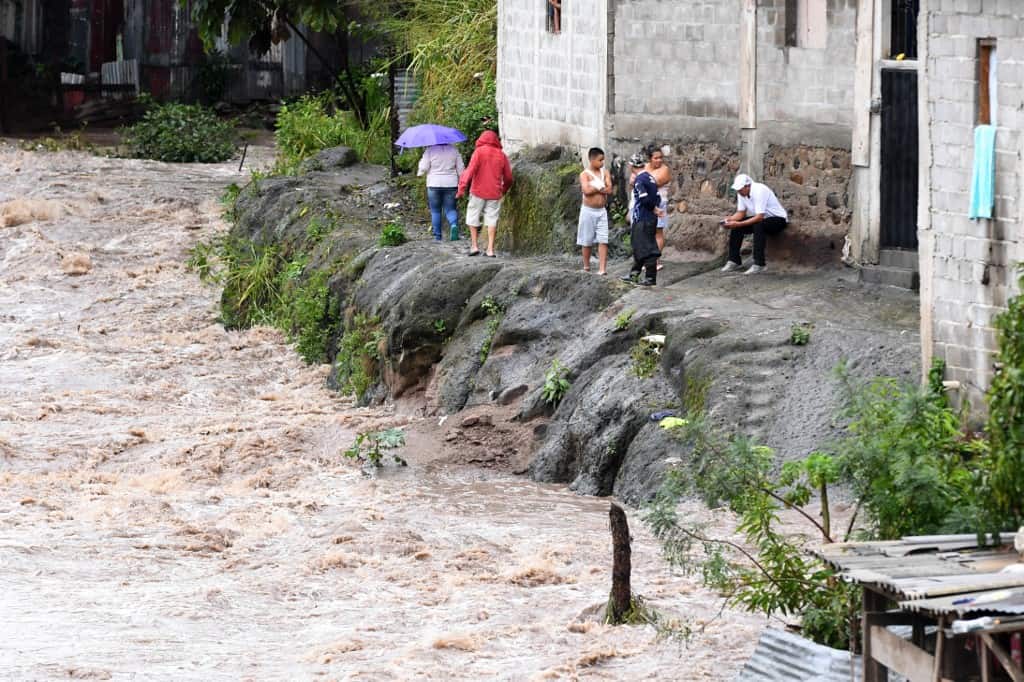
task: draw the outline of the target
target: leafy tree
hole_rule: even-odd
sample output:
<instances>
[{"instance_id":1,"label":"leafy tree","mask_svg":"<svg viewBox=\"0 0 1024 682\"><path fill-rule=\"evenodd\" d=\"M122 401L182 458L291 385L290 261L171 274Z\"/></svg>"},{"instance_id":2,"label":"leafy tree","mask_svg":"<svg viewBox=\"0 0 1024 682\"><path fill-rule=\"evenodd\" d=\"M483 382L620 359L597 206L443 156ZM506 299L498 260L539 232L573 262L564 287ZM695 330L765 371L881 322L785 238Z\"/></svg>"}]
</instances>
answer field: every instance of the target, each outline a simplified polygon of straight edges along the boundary
<instances>
[{"instance_id":1,"label":"leafy tree","mask_svg":"<svg viewBox=\"0 0 1024 682\"><path fill-rule=\"evenodd\" d=\"M363 0L180 0L183 7L191 7L191 16L207 50L212 51L225 26L230 44L239 44L245 40L252 51L263 54L269 51L272 45L282 42L293 35L303 42L309 50L335 77L337 87L362 127L368 124L366 95L362 86L360 77L348 58L350 37L361 27L360 18L384 10L383 6L397 4L386 2L371 3ZM332 65L297 26L301 24L314 31L332 34L338 40L341 57L341 65Z\"/></svg>"}]
</instances>

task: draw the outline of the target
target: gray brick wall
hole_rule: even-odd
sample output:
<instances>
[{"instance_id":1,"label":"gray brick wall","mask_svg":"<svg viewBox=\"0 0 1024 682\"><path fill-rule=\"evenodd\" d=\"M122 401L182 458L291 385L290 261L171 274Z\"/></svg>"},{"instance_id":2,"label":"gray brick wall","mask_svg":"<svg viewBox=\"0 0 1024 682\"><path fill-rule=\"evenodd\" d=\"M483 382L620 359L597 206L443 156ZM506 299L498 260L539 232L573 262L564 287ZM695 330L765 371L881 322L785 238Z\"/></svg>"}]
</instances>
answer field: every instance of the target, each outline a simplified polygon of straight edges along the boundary
<instances>
[{"instance_id":1,"label":"gray brick wall","mask_svg":"<svg viewBox=\"0 0 1024 682\"><path fill-rule=\"evenodd\" d=\"M502 0L499 4L499 106L502 117L502 134L512 145L548 142L584 145L595 143L600 137L606 107L605 94L607 37L603 15L605 4L602 0L568 1L564 5L561 34L557 35L546 31L546 4L540 0Z\"/></svg>"},{"instance_id":2,"label":"gray brick wall","mask_svg":"<svg viewBox=\"0 0 1024 682\"><path fill-rule=\"evenodd\" d=\"M694 119L718 119L736 128L739 81L739 0L622 0L617 4L615 22L615 113L627 116L638 114L676 119L681 123ZM805 49L785 46L785 0L758 0L757 105L758 125L770 130L774 121L790 126L821 126L842 128L847 136L852 125L853 68L855 45L856 0L828 0L828 49ZM777 142L801 143L795 139Z\"/></svg>"},{"instance_id":3,"label":"gray brick wall","mask_svg":"<svg viewBox=\"0 0 1024 682\"><path fill-rule=\"evenodd\" d=\"M933 354L947 362L949 379L960 381L973 408L983 410L985 392L991 380L996 335L992 327L993 319L1017 291L1014 268L1021 255L1018 248L1021 219L1021 133L1024 84L1024 3L1017 0L933 0L927 20L929 96L928 111L931 118L932 167L930 173L931 228L934 234L933 287ZM974 152L973 137L977 108L977 41L981 38L996 38L998 61L998 114L995 219L974 221L967 219Z\"/></svg>"}]
</instances>

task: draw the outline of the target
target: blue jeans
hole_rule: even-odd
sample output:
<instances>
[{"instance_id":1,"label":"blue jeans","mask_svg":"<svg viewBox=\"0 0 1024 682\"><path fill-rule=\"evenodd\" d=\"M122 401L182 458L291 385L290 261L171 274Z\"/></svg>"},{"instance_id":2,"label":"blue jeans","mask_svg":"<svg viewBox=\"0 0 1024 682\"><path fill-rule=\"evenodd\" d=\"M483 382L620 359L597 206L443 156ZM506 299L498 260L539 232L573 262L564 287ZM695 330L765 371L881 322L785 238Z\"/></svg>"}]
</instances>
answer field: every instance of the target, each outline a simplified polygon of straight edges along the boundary
<instances>
[{"instance_id":1,"label":"blue jeans","mask_svg":"<svg viewBox=\"0 0 1024 682\"><path fill-rule=\"evenodd\" d=\"M431 214L433 234L434 238L440 240L442 236L442 214L446 216L453 235L457 237L458 217L456 202L456 196L457 188L453 187L438 188L434 187L427 187L427 193L428 203Z\"/></svg>"}]
</instances>

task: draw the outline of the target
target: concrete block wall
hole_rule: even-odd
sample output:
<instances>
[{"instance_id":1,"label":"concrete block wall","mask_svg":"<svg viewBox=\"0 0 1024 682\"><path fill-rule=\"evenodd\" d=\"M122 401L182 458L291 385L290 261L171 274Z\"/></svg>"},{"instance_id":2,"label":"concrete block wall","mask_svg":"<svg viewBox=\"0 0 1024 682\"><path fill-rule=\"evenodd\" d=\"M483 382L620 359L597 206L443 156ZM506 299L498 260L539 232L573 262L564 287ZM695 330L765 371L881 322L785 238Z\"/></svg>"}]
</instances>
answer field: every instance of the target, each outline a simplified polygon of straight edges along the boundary
<instances>
[{"instance_id":1,"label":"concrete block wall","mask_svg":"<svg viewBox=\"0 0 1024 682\"><path fill-rule=\"evenodd\" d=\"M849 147L853 120L853 91L856 38L856 0L827 0L827 46L823 49L792 47L785 44L786 0L758 0L757 70L757 116L759 129L768 129L776 139L767 144L806 144Z\"/></svg>"},{"instance_id":2,"label":"concrete block wall","mask_svg":"<svg viewBox=\"0 0 1024 682\"><path fill-rule=\"evenodd\" d=\"M928 112L931 118L931 165L929 176L931 262L922 262L922 277L931 277L930 299L921 305L930 306L934 356L947 361L947 379L961 381L962 394L976 411L984 410L984 393L991 381L996 343L993 319L1018 291L1014 267L1024 256L1019 235L1022 221L1021 191L1024 179L1021 154L1024 101L1024 2L1013 0L929 0L930 7L920 20L927 21L927 44ZM974 156L973 133L977 120L977 44L981 38L996 38L998 61L998 113L995 211L993 220L968 220L972 166Z\"/></svg>"},{"instance_id":3,"label":"concrete block wall","mask_svg":"<svg viewBox=\"0 0 1024 682\"><path fill-rule=\"evenodd\" d=\"M605 114L607 107L607 21L605 0L568 0L564 3L560 35L546 30L546 4L540 0L499 0L498 100L502 137L511 149L544 143L554 143L576 148L583 148L604 143Z\"/></svg>"},{"instance_id":4,"label":"concrete block wall","mask_svg":"<svg viewBox=\"0 0 1024 682\"><path fill-rule=\"evenodd\" d=\"M615 74L614 93L615 137L640 139L652 133L668 138L698 121L705 137L721 142L737 127L739 76L739 0L619 0L615 6L614 32Z\"/></svg>"}]
</instances>

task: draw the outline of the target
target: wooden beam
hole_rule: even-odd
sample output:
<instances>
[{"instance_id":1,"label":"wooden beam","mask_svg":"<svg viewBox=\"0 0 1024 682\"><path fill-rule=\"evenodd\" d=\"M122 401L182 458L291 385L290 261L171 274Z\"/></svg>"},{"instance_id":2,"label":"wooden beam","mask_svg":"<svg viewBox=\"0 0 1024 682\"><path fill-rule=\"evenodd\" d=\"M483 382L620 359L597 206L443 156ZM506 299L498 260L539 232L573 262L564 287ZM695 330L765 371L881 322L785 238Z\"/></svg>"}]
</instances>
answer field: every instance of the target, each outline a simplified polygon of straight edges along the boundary
<instances>
[{"instance_id":1,"label":"wooden beam","mask_svg":"<svg viewBox=\"0 0 1024 682\"><path fill-rule=\"evenodd\" d=\"M871 639L871 655L873 659L884 665L887 669L904 676L913 682L925 682L930 679L934 668L935 661L934 657L910 642L890 632L882 626L871 626L869 631Z\"/></svg>"},{"instance_id":2,"label":"wooden beam","mask_svg":"<svg viewBox=\"0 0 1024 682\"><path fill-rule=\"evenodd\" d=\"M939 618L938 625L938 629L936 635L936 644L935 648L933 673L930 679L936 682L941 682L942 665L944 644L946 637L944 631L946 624L946 619L944 616Z\"/></svg>"},{"instance_id":3,"label":"wooden beam","mask_svg":"<svg viewBox=\"0 0 1024 682\"><path fill-rule=\"evenodd\" d=\"M872 618L877 616L884 612L888 602L884 597L869 589L864 587L862 601L863 607L861 629L863 655L862 676L863 682L887 682L888 674L884 665L875 660L871 632L873 628L872 623Z\"/></svg>"},{"instance_id":4,"label":"wooden beam","mask_svg":"<svg viewBox=\"0 0 1024 682\"><path fill-rule=\"evenodd\" d=\"M870 165L870 149L872 82L874 70L874 0L858 0L857 9L855 65L855 76L853 97L854 115L851 149L852 163L856 166L866 167Z\"/></svg>"},{"instance_id":5,"label":"wooden beam","mask_svg":"<svg viewBox=\"0 0 1024 682\"><path fill-rule=\"evenodd\" d=\"M752 129L757 127L756 90L757 42L757 0L742 0L742 5L740 19L740 75L739 98L739 121L741 129Z\"/></svg>"},{"instance_id":6,"label":"wooden beam","mask_svg":"<svg viewBox=\"0 0 1024 682\"><path fill-rule=\"evenodd\" d=\"M1010 656L992 637L989 633L982 633L981 638L985 645L994 653L1004 669L1009 675L1013 682L1024 682L1024 672L1018 664L1012 660Z\"/></svg>"}]
</instances>

